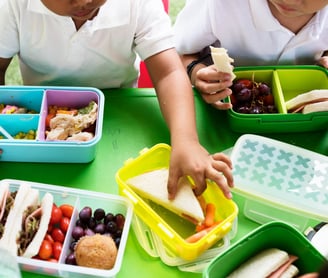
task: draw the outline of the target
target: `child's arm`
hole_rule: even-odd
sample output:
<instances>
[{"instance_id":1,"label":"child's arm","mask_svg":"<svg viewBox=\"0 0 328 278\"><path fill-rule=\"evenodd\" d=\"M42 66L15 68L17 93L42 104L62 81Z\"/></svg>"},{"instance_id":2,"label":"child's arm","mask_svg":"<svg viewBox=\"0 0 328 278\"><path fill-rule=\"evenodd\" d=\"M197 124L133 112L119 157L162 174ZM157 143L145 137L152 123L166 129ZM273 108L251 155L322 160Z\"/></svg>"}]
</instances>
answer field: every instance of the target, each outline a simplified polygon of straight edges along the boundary
<instances>
[{"instance_id":1,"label":"child's arm","mask_svg":"<svg viewBox=\"0 0 328 278\"><path fill-rule=\"evenodd\" d=\"M145 60L148 69L157 93L161 110L170 130L172 151L170 164L168 185L169 197L174 199L177 189L178 179L184 175L188 175L192 177L196 186L195 191L196 195L200 195L206 188L206 178L213 180L218 184L228 198L231 198L230 189L233 185L233 180L231 171L232 167L230 159L222 154L210 155L205 148L201 146L198 139L195 116L194 101L194 97L191 85L185 70L177 53L174 49L170 49L157 54Z\"/></svg>"},{"instance_id":2,"label":"child's arm","mask_svg":"<svg viewBox=\"0 0 328 278\"><path fill-rule=\"evenodd\" d=\"M8 58L1 58L0 56L0 85L4 85L5 83L5 74L8 67L12 59L11 58L7 59Z\"/></svg>"}]
</instances>

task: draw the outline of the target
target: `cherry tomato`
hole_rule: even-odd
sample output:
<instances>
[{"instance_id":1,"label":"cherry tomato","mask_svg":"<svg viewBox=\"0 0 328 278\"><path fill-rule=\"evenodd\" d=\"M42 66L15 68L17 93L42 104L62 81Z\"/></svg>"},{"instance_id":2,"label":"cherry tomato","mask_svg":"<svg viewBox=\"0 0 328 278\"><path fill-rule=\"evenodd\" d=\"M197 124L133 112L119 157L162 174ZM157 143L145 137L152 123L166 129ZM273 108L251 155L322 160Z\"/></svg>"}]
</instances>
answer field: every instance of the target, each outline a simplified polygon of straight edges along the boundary
<instances>
[{"instance_id":1,"label":"cherry tomato","mask_svg":"<svg viewBox=\"0 0 328 278\"><path fill-rule=\"evenodd\" d=\"M61 209L62 213L65 217L71 218L71 217L73 213L74 207L68 204L61 204L59 208Z\"/></svg>"},{"instance_id":2,"label":"cherry tomato","mask_svg":"<svg viewBox=\"0 0 328 278\"><path fill-rule=\"evenodd\" d=\"M52 225L59 223L61 219L63 214L62 213L61 209L54 204L53 205L51 214L50 223Z\"/></svg>"},{"instance_id":3,"label":"cherry tomato","mask_svg":"<svg viewBox=\"0 0 328 278\"><path fill-rule=\"evenodd\" d=\"M60 222L60 228L65 234L67 231L70 223L70 219L67 217L63 217Z\"/></svg>"},{"instance_id":4,"label":"cherry tomato","mask_svg":"<svg viewBox=\"0 0 328 278\"><path fill-rule=\"evenodd\" d=\"M52 243L53 244L54 243L54 239L52 237L48 232L45 236L44 240L46 240Z\"/></svg>"},{"instance_id":5,"label":"cherry tomato","mask_svg":"<svg viewBox=\"0 0 328 278\"><path fill-rule=\"evenodd\" d=\"M52 244L51 242L47 240L43 240L40 247L38 255L42 260L46 260L50 258L52 256L53 250Z\"/></svg>"},{"instance_id":6,"label":"cherry tomato","mask_svg":"<svg viewBox=\"0 0 328 278\"><path fill-rule=\"evenodd\" d=\"M54 228L51 234L51 235L55 242L57 242L55 241L63 243L65 238L65 236L64 232L60 229L58 228Z\"/></svg>"},{"instance_id":7,"label":"cherry tomato","mask_svg":"<svg viewBox=\"0 0 328 278\"><path fill-rule=\"evenodd\" d=\"M46 260L49 262L58 263L58 260L54 258L50 258Z\"/></svg>"},{"instance_id":8,"label":"cherry tomato","mask_svg":"<svg viewBox=\"0 0 328 278\"><path fill-rule=\"evenodd\" d=\"M53 255L54 259L59 260L60 255L62 251L63 244L61 242L57 242L57 241L53 243Z\"/></svg>"}]
</instances>

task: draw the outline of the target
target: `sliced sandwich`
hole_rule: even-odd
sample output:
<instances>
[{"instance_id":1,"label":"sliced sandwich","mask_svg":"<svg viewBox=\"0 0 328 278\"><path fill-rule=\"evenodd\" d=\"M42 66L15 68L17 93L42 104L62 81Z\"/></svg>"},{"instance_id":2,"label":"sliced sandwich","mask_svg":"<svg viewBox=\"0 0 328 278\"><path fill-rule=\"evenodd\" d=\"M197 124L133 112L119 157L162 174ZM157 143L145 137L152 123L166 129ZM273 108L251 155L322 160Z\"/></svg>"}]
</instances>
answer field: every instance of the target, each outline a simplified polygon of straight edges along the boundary
<instances>
[{"instance_id":1,"label":"sliced sandwich","mask_svg":"<svg viewBox=\"0 0 328 278\"><path fill-rule=\"evenodd\" d=\"M296 277L299 271L297 267L293 263L297 258L296 256L290 255L286 252L277 248L269 248L260 252L243 263L226 278L243 278L247 277L270 278L276 278L280 277L289 278Z\"/></svg>"},{"instance_id":2,"label":"sliced sandwich","mask_svg":"<svg viewBox=\"0 0 328 278\"><path fill-rule=\"evenodd\" d=\"M51 215L53 201L53 197L50 193L46 193L40 206L39 201L39 191L30 187L28 184L21 184L18 190L13 192L9 192L9 186L4 186L8 188L6 200L7 199L6 211L5 211L1 220L3 231L0 241L0 248L6 249L14 256L18 255L20 256L31 257L37 254L43 239L46 234Z\"/></svg>"},{"instance_id":3,"label":"sliced sandwich","mask_svg":"<svg viewBox=\"0 0 328 278\"><path fill-rule=\"evenodd\" d=\"M218 48L210 46L211 54L212 59L217 70L223 72L225 72L231 74L232 78L232 80L236 78L235 74L233 72L233 66L230 64L234 62L234 61L228 54L226 49L221 47L222 48Z\"/></svg>"},{"instance_id":4,"label":"sliced sandwich","mask_svg":"<svg viewBox=\"0 0 328 278\"><path fill-rule=\"evenodd\" d=\"M35 207L30 207L25 210L22 221L22 228L20 232L18 244L18 255L25 257L30 258L38 254L41 244L47 232L49 223L50 221L53 203L53 195L47 192L42 199L41 204Z\"/></svg>"},{"instance_id":5,"label":"sliced sandwich","mask_svg":"<svg viewBox=\"0 0 328 278\"><path fill-rule=\"evenodd\" d=\"M22 184L17 191L16 195L14 199L14 202L10 210L6 221L3 235L0 241L0 247L6 249L14 255L17 255L17 239L19 238L19 234L21 229L23 213L28 206L32 206L38 204L38 190L32 188L26 184Z\"/></svg>"},{"instance_id":6,"label":"sliced sandwich","mask_svg":"<svg viewBox=\"0 0 328 278\"><path fill-rule=\"evenodd\" d=\"M169 200L168 197L167 185L168 179L168 169L159 169L142 174L131 178L126 181L129 186L138 194L142 197L150 200L181 216L195 224L201 223L204 219L204 213L199 202L196 197L192 189L192 185L186 177L180 179L178 186L178 191L174 200Z\"/></svg>"},{"instance_id":7,"label":"sliced sandwich","mask_svg":"<svg viewBox=\"0 0 328 278\"><path fill-rule=\"evenodd\" d=\"M291 99L286 102L286 109L291 113L293 113L302 112L303 114L312 113L310 112L328 111L328 89L320 89L316 90L313 90L299 95Z\"/></svg>"}]
</instances>

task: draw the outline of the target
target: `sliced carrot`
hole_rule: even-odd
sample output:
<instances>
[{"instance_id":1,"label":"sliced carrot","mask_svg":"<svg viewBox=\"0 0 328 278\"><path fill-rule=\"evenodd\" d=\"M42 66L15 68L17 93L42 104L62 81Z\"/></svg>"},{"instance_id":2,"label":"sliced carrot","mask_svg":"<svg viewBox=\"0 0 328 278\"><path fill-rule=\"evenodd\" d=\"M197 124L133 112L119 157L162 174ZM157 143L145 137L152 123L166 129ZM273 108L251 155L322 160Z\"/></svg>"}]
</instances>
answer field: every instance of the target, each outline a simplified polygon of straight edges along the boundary
<instances>
[{"instance_id":1,"label":"sliced carrot","mask_svg":"<svg viewBox=\"0 0 328 278\"><path fill-rule=\"evenodd\" d=\"M185 239L186 241L186 242L190 243L194 243L198 241L208 233L207 229L205 229L201 230L202 231L196 233Z\"/></svg>"},{"instance_id":2,"label":"sliced carrot","mask_svg":"<svg viewBox=\"0 0 328 278\"><path fill-rule=\"evenodd\" d=\"M205 218L204 223L206 227L209 227L213 225L215 221L215 216L216 208L215 204L211 203L207 203L205 213Z\"/></svg>"},{"instance_id":3,"label":"sliced carrot","mask_svg":"<svg viewBox=\"0 0 328 278\"><path fill-rule=\"evenodd\" d=\"M216 221L218 222L213 223L213 225L209 227L202 226L202 229L201 229L194 234L185 239L187 243L194 243L196 242L206 235L212 230L216 227L222 222L220 221Z\"/></svg>"},{"instance_id":4,"label":"sliced carrot","mask_svg":"<svg viewBox=\"0 0 328 278\"><path fill-rule=\"evenodd\" d=\"M199 232L205 229L206 228L205 223L201 222L203 223L200 223L196 225L196 230L195 228L196 232Z\"/></svg>"}]
</instances>

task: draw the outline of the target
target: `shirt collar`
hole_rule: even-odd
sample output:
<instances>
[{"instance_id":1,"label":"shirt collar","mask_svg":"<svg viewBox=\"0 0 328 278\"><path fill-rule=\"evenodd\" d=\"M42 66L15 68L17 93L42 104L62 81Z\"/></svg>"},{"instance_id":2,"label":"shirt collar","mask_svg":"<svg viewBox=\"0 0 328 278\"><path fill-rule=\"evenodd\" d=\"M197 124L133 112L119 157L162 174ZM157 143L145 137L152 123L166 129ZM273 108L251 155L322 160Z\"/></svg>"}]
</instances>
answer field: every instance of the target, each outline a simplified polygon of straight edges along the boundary
<instances>
[{"instance_id":1,"label":"shirt collar","mask_svg":"<svg viewBox=\"0 0 328 278\"><path fill-rule=\"evenodd\" d=\"M107 2L101 7L99 12L97 16L93 19L93 25L95 29L99 29L110 28L128 24L130 22L131 14L131 0L107 0ZM41 1L32 0L28 0L28 10L34 12L65 19L69 18L67 17L58 15L49 10Z\"/></svg>"}]
</instances>

